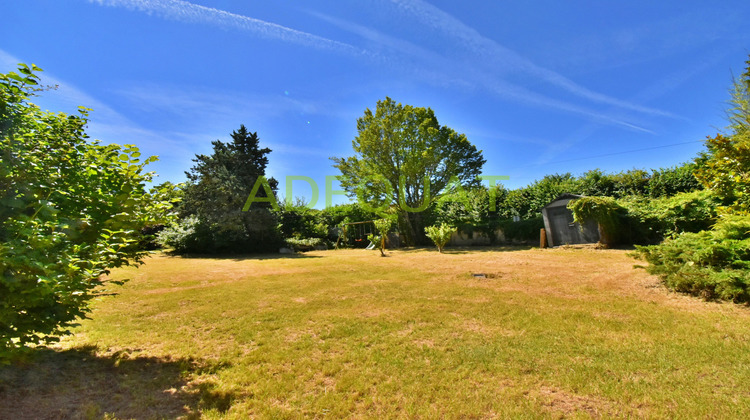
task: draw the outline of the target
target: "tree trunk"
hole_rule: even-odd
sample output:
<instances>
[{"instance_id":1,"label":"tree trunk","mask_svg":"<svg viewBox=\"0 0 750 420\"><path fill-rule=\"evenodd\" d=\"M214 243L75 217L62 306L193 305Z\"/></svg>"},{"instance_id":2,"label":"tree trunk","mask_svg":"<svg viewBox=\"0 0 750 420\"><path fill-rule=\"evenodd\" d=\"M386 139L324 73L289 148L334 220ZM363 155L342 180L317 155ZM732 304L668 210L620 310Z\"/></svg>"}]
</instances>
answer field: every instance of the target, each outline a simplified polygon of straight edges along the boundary
<instances>
[{"instance_id":1,"label":"tree trunk","mask_svg":"<svg viewBox=\"0 0 750 420\"><path fill-rule=\"evenodd\" d=\"M399 232L403 240L403 245L410 246L421 245L421 246L433 244L426 236L424 230L425 228L422 217L422 213L414 212L406 212L404 211L399 213Z\"/></svg>"},{"instance_id":2,"label":"tree trunk","mask_svg":"<svg viewBox=\"0 0 750 420\"><path fill-rule=\"evenodd\" d=\"M414 246L414 232L409 216L409 212L401 212L398 219L399 223L399 230L403 237L403 245L410 246Z\"/></svg>"}]
</instances>

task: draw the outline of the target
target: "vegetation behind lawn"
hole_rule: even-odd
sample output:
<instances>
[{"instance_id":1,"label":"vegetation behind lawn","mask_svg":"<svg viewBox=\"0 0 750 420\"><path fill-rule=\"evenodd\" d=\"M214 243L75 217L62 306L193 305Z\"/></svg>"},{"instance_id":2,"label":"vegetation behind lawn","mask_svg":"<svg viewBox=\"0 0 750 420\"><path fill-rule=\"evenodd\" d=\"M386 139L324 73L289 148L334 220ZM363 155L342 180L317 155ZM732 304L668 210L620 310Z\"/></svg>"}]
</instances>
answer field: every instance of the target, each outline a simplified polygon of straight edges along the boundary
<instances>
[{"instance_id":1,"label":"vegetation behind lawn","mask_svg":"<svg viewBox=\"0 0 750 420\"><path fill-rule=\"evenodd\" d=\"M0 369L0 418L49 417L171 418L180 416L213 418L384 417L633 417L742 417L750 411L750 310L743 306L707 302L665 291L655 277L635 268L625 251L575 249L472 251L389 251L388 259L366 250L319 251L287 257L211 258L184 258L156 255L139 269L118 269L111 274L116 279L131 278L118 296L101 298L89 319L56 349L38 350L35 359Z\"/></svg>"}]
</instances>

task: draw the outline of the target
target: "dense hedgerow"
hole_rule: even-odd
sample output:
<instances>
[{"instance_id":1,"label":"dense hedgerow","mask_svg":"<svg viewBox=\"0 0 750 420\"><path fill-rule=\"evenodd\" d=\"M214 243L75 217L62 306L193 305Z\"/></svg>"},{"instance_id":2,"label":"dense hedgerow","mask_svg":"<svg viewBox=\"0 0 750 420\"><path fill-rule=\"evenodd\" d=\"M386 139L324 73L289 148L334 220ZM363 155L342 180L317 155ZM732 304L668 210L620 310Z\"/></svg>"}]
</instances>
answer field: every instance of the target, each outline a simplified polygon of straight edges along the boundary
<instances>
[{"instance_id":1,"label":"dense hedgerow","mask_svg":"<svg viewBox=\"0 0 750 420\"><path fill-rule=\"evenodd\" d=\"M678 234L688 232L699 232L710 228L717 220L717 208L722 201L708 190L677 194L672 197L665 197L654 199L641 196L630 196L616 200L610 197L584 197L570 202L569 207L573 212L575 220L580 223L589 220L594 220L599 224L603 243L627 245L632 244L654 244Z\"/></svg>"},{"instance_id":2,"label":"dense hedgerow","mask_svg":"<svg viewBox=\"0 0 750 420\"><path fill-rule=\"evenodd\" d=\"M709 190L702 190L693 192L681 193L674 196L651 199L644 197L632 196L618 200L618 204L627 211L619 231L621 238L626 238L626 242L638 244L653 244L677 234L688 232L699 232L710 228L718 220L717 207L721 205L721 200Z\"/></svg>"},{"instance_id":3,"label":"dense hedgerow","mask_svg":"<svg viewBox=\"0 0 750 420\"><path fill-rule=\"evenodd\" d=\"M540 235L540 231L544 226L543 218L540 216L535 218L526 219L515 222L511 220L502 221L499 225L499 227L502 231L504 238L506 242L538 242Z\"/></svg>"}]
</instances>

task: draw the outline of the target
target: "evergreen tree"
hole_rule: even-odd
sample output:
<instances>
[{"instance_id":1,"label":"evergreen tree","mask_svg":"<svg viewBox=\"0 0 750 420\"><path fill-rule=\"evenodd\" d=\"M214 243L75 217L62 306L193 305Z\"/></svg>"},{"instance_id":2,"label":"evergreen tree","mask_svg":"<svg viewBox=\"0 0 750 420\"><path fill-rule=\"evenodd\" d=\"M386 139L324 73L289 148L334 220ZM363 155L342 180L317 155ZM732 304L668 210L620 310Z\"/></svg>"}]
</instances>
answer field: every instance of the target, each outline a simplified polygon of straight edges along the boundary
<instances>
[{"instance_id":1,"label":"evergreen tree","mask_svg":"<svg viewBox=\"0 0 750 420\"><path fill-rule=\"evenodd\" d=\"M257 133L251 133L242 125L231 134L232 141L228 143L217 140L212 142L213 150L212 155L196 155L195 164L186 174L189 180L185 188L180 214L184 218L191 218L195 221L192 230L183 242L180 250L185 251L213 253L232 252L253 252L273 250L279 246L275 220L268 202L256 203L247 211L243 211L243 206L257 181L265 175L270 149L260 147ZM272 178L267 181L272 191L276 191L278 182ZM266 197L264 188L260 188L257 193L257 197Z\"/></svg>"}]
</instances>

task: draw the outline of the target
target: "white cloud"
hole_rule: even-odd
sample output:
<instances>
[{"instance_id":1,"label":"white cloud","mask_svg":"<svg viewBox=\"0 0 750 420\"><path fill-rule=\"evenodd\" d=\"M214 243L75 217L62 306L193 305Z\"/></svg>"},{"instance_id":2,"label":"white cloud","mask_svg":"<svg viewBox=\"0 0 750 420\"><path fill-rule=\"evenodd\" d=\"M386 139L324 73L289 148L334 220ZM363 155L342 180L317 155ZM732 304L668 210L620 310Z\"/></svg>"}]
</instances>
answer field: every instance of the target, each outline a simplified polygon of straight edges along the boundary
<instances>
[{"instance_id":1,"label":"white cloud","mask_svg":"<svg viewBox=\"0 0 750 420\"><path fill-rule=\"evenodd\" d=\"M483 36L474 29L468 26L444 11L421 0L390 0L402 10L416 17L425 24L441 31L460 42L465 49L473 52L478 58L477 62L486 64L485 66L508 70L535 77L575 95L593 102L615 106L619 108L655 116L672 117L677 117L666 111L651 108L625 101L592 91L551 70L537 65L510 49L494 41Z\"/></svg>"},{"instance_id":2,"label":"white cloud","mask_svg":"<svg viewBox=\"0 0 750 420\"><path fill-rule=\"evenodd\" d=\"M620 126L630 130L651 133L652 131L640 125L587 108L531 91L521 86L503 79L493 72L485 70L480 57L475 61L478 65L468 66L451 58L446 57L406 41L384 34L372 29L316 12L308 11L309 14L359 36L375 44L380 48L388 49L388 54L382 53L377 55L401 70L407 69L421 80L445 87L472 89L485 89L491 91L494 95L518 102L541 107L555 109L578 115L597 122ZM475 33L472 29L461 26L454 28L449 28L449 32L465 39L463 32ZM511 64L517 68L530 65L518 56ZM482 40L473 40L472 44L478 44ZM477 33L474 37L481 37Z\"/></svg>"},{"instance_id":3,"label":"white cloud","mask_svg":"<svg viewBox=\"0 0 750 420\"><path fill-rule=\"evenodd\" d=\"M401 68L407 67L422 79L441 86L462 86L466 88L488 88L497 95L540 106L553 108L584 116L600 122L622 126L632 130L649 132L647 128L585 108L529 91L476 68L468 72L471 77L466 77L467 69L440 55L408 42L383 34L371 29L315 12L311 14L387 49L387 53L380 53L357 48L351 45L253 18L180 0L88 0L101 5L119 7L155 14L165 18L188 22L208 23L224 28L235 28L251 32L260 36L320 48L362 54L381 62L389 62ZM418 0L393 0L405 10L415 14L430 26L443 30L461 41L479 57L486 56L488 51L495 61L502 61L503 65L519 71L524 71L589 100L618 106L626 109L660 115L670 114L621 101L588 90L553 72L535 65L512 51L486 38L441 10ZM280 111L293 104L264 101L253 108L262 113ZM188 106L191 98L170 97L168 107ZM399 53L399 57L392 56L394 51Z\"/></svg>"},{"instance_id":4,"label":"white cloud","mask_svg":"<svg viewBox=\"0 0 750 420\"><path fill-rule=\"evenodd\" d=\"M509 142L527 145L533 145L546 147L553 146L556 142L550 139L525 136L520 136L494 129L490 130L483 128L471 127L463 132L474 142L473 138L480 138L486 141L501 142Z\"/></svg>"},{"instance_id":5,"label":"white cloud","mask_svg":"<svg viewBox=\"0 0 750 420\"><path fill-rule=\"evenodd\" d=\"M509 83L499 79L486 80L487 86L497 94L503 96L513 98L519 102L557 109L567 112L580 115L599 123L605 123L611 125L617 125L630 130L648 133L653 133L653 131L639 125L611 115L591 110L587 108L545 96L531 91L520 86Z\"/></svg>"},{"instance_id":6,"label":"white cloud","mask_svg":"<svg viewBox=\"0 0 750 420\"><path fill-rule=\"evenodd\" d=\"M169 161L189 160L194 154L179 141L173 135L143 128L113 108L64 80L60 79L45 71L39 74L42 85L57 85L56 89L43 93L31 101L42 108L58 112L75 113L80 105L92 109L90 113L86 133L93 139L98 139L105 143L130 144L136 144L144 155L158 155L161 151L169 150L170 156L161 158L169 165ZM9 71L15 68L17 64L24 61L0 49L0 67ZM176 173L179 177L179 171L172 171Z\"/></svg>"},{"instance_id":7,"label":"white cloud","mask_svg":"<svg viewBox=\"0 0 750 420\"><path fill-rule=\"evenodd\" d=\"M124 125L122 124L132 124L123 116L109 106L82 91L71 84L57 78L48 72L44 71L38 74L42 85L56 86L56 88L47 92L32 101L41 107L46 107L55 111L70 113L76 112L77 108L80 106L93 109L92 115L101 120L106 120L110 124ZM9 70L15 69L18 63L24 61L0 49L0 66Z\"/></svg>"},{"instance_id":8,"label":"white cloud","mask_svg":"<svg viewBox=\"0 0 750 420\"><path fill-rule=\"evenodd\" d=\"M714 54L705 58L700 64L693 68L683 69L679 69L672 74L645 87L633 97L645 100L655 98L680 87L690 79L707 68L715 64L724 54L716 51ZM549 148L540 156L535 165L541 165L546 164L557 158L560 154L585 141L591 140L596 132L600 128L599 124L587 123L564 138L558 143Z\"/></svg>"},{"instance_id":9,"label":"white cloud","mask_svg":"<svg viewBox=\"0 0 750 420\"><path fill-rule=\"evenodd\" d=\"M335 105L326 101L312 100L279 94L266 94L227 92L195 86L166 86L139 83L133 86L116 89L111 93L125 99L129 105L141 112L154 114L161 113L169 118L195 125L220 121L243 120L250 117L258 121L264 121L297 115L301 118L309 118L313 116L321 116L337 118L349 118L349 113L344 113Z\"/></svg>"},{"instance_id":10,"label":"white cloud","mask_svg":"<svg viewBox=\"0 0 750 420\"><path fill-rule=\"evenodd\" d=\"M90 2L112 7L122 7L128 9L157 15L163 18L192 23L202 23L214 25L224 29L236 29L252 33L263 38L274 39L316 48L354 54L360 54L364 52L351 45L280 25L214 8L203 6L180 0L89 0Z\"/></svg>"},{"instance_id":11,"label":"white cloud","mask_svg":"<svg viewBox=\"0 0 750 420\"><path fill-rule=\"evenodd\" d=\"M15 70L20 62L17 58L0 49L0 69L4 72L11 71Z\"/></svg>"}]
</instances>

